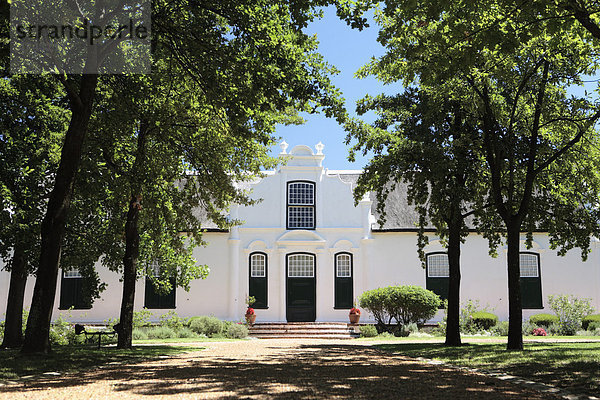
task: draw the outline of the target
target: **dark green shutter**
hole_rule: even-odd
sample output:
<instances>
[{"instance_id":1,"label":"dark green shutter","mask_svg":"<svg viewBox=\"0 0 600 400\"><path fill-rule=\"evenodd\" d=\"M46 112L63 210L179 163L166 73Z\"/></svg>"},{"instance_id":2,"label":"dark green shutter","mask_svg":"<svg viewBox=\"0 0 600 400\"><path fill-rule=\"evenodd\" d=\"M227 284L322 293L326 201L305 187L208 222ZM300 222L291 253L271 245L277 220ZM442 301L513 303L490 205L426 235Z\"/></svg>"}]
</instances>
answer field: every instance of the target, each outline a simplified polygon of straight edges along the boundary
<instances>
[{"instance_id":1,"label":"dark green shutter","mask_svg":"<svg viewBox=\"0 0 600 400\"><path fill-rule=\"evenodd\" d=\"M156 290L150 278L146 278L145 291L145 302L144 307L150 309L175 309L175 299L176 283L174 278L171 279L171 289L167 294L162 294Z\"/></svg>"},{"instance_id":2,"label":"dark green shutter","mask_svg":"<svg viewBox=\"0 0 600 400\"><path fill-rule=\"evenodd\" d=\"M267 277L250 277L249 286L249 295L255 297L256 301L252 306L253 308L262 309L267 309Z\"/></svg>"},{"instance_id":3,"label":"dark green shutter","mask_svg":"<svg viewBox=\"0 0 600 400\"><path fill-rule=\"evenodd\" d=\"M349 253L339 253L334 256L334 308L345 309L349 309L354 306L353 301L353 256ZM337 270L338 256L342 254L350 256L350 277L337 277Z\"/></svg>"},{"instance_id":4,"label":"dark green shutter","mask_svg":"<svg viewBox=\"0 0 600 400\"><path fill-rule=\"evenodd\" d=\"M541 285L541 281L540 277L521 277L520 279L522 306L523 309L543 309L542 300Z\"/></svg>"},{"instance_id":5,"label":"dark green shutter","mask_svg":"<svg viewBox=\"0 0 600 400\"><path fill-rule=\"evenodd\" d=\"M449 277L426 277L426 289L432 291L442 298L441 299L446 301L448 297L449 287Z\"/></svg>"},{"instance_id":6,"label":"dark green shutter","mask_svg":"<svg viewBox=\"0 0 600 400\"><path fill-rule=\"evenodd\" d=\"M84 285L83 278L66 278L63 273L61 280L61 288L59 309L92 309L92 300L90 295L83 290Z\"/></svg>"}]
</instances>

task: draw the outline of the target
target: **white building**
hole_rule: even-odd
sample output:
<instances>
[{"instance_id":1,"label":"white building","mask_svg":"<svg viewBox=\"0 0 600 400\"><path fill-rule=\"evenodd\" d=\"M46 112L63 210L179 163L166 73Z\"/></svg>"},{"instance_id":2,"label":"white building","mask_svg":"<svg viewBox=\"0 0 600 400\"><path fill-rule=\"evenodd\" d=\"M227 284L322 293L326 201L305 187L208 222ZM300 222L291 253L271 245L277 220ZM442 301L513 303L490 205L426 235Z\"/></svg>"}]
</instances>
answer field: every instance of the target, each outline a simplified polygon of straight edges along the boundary
<instances>
[{"instance_id":1,"label":"white building","mask_svg":"<svg viewBox=\"0 0 600 400\"><path fill-rule=\"evenodd\" d=\"M244 224L226 231L210 227L205 235L208 247L196 249L195 256L199 263L210 265L208 279L193 281L189 293L180 288L165 296L157 296L150 285L141 280L136 289L136 309L146 307L154 311L155 318L173 308L180 316L211 315L230 320L243 319L246 295L256 296L257 321L348 321L348 310L364 290L399 284L412 284L429 288L443 295L447 287L447 259L444 249L432 232L427 250L427 268L423 269L417 255L416 212L407 205L403 187L399 187L388 199L386 225L379 227L373 201L367 197L354 206L353 188L360 171L334 171L323 168L323 144L316 145L316 152L306 145L295 146L289 154L283 141L281 156L288 162L252 185L253 197L264 201L250 207L231 207L231 217L243 220ZM578 249L561 258L550 248L547 234L534 234L533 248L526 251L523 239L521 262L524 316L547 311L547 296L551 294L572 294L593 299L593 305L600 311L600 254L597 240L592 243L592 251L587 261L582 263ZM462 247L461 301L478 300L482 306L487 306L503 320L508 318L506 248L500 248L498 258L490 258L486 240L472 232ZM97 322L118 317L122 290L118 275L99 266L101 278L108 287L90 309L77 309L81 302L81 280L75 272L60 275L55 304L55 318L60 309L77 308L68 312L74 321ZM5 310L9 279L9 273L0 272L0 310ZM34 282L30 278L25 299L30 299Z\"/></svg>"}]
</instances>

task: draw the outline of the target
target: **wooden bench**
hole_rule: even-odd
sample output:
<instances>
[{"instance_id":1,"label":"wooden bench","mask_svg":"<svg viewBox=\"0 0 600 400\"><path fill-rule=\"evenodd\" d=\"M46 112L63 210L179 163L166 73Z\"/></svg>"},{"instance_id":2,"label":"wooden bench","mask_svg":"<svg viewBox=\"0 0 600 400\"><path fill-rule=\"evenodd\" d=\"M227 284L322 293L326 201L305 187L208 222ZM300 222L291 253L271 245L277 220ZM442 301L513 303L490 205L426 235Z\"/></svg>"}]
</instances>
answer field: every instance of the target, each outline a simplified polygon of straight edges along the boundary
<instances>
[{"instance_id":1,"label":"wooden bench","mask_svg":"<svg viewBox=\"0 0 600 400\"><path fill-rule=\"evenodd\" d=\"M119 334L120 328L120 323L113 326L111 331L105 329L96 331L87 331L84 325L79 324L75 324L75 331L76 335L84 334L86 338L86 344L93 340L94 337L98 337L98 348L102 347L101 346L102 336L108 336L113 337Z\"/></svg>"}]
</instances>

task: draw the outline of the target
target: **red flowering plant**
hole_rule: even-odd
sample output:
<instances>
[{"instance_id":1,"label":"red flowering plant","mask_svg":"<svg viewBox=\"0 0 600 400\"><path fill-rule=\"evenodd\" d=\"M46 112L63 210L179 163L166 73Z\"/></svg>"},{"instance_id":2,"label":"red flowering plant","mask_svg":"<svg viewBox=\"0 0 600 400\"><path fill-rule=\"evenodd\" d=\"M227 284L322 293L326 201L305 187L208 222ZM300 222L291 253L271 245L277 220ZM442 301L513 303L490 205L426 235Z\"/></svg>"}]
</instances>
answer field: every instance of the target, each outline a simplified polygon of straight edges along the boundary
<instances>
[{"instance_id":1,"label":"red flowering plant","mask_svg":"<svg viewBox=\"0 0 600 400\"><path fill-rule=\"evenodd\" d=\"M547 336L547 335L546 331L542 328L535 328L532 332L533 335L536 336Z\"/></svg>"},{"instance_id":2,"label":"red flowering plant","mask_svg":"<svg viewBox=\"0 0 600 400\"><path fill-rule=\"evenodd\" d=\"M352 307L354 308L351 308L349 314L351 315L355 314L360 315L361 313L360 309L356 307Z\"/></svg>"},{"instance_id":3,"label":"red flowering plant","mask_svg":"<svg viewBox=\"0 0 600 400\"><path fill-rule=\"evenodd\" d=\"M255 310L251 307L254 303L256 300L254 296L247 296L246 299L246 303L248 307L246 311L246 315L253 315L255 314Z\"/></svg>"}]
</instances>

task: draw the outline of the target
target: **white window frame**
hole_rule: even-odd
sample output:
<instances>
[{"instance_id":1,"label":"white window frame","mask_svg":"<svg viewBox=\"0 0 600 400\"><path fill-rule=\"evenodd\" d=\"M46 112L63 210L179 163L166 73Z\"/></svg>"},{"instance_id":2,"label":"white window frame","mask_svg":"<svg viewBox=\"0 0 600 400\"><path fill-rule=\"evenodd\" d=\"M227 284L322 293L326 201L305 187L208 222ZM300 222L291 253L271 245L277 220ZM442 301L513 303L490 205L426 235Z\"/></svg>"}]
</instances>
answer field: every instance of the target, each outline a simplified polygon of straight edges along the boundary
<instances>
[{"instance_id":1,"label":"white window frame","mask_svg":"<svg viewBox=\"0 0 600 400\"><path fill-rule=\"evenodd\" d=\"M74 269L70 270L63 270L63 277L67 279L73 279L82 278L82 276L78 269Z\"/></svg>"},{"instance_id":2,"label":"white window frame","mask_svg":"<svg viewBox=\"0 0 600 400\"><path fill-rule=\"evenodd\" d=\"M287 256L287 274L288 278L315 278L315 265L316 261L315 256L311 254L302 253L300 254L291 254ZM296 260L300 260L305 261L311 260L311 265L291 265L297 262ZM300 267L297 269L294 267Z\"/></svg>"},{"instance_id":3,"label":"white window frame","mask_svg":"<svg viewBox=\"0 0 600 400\"><path fill-rule=\"evenodd\" d=\"M335 258L336 266L336 278L352 278L352 258L351 254L346 253L342 253L340 254L336 254ZM347 258L347 265L342 266L345 267L343 268L347 267L347 271L346 269L347 274L341 274L342 270L339 268L341 267L340 262L340 258Z\"/></svg>"},{"instance_id":4,"label":"white window frame","mask_svg":"<svg viewBox=\"0 0 600 400\"><path fill-rule=\"evenodd\" d=\"M250 278L266 278L266 255L262 253L253 253L250 258ZM254 267L262 268L262 274L258 273L259 271ZM260 265L254 261L258 261L260 258L262 262L262 265Z\"/></svg>"},{"instance_id":5,"label":"white window frame","mask_svg":"<svg viewBox=\"0 0 600 400\"><path fill-rule=\"evenodd\" d=\"M314 182L304 181L291 181L287 183L287 208L286 212L287 216L287 229L315 229L316 221L316 186ZM310 196L303 196L293 192L296 186L304 186L304 188L310 188ZM308 197L305 199L302 197Z\"/></svg>"},{"instance_id":6,"label":"white window frame","mask_svg":"<svg viewBox=\"0 0 600 400\"><path fill-rule=\"evenodd\" d=\"M537 253L519 252L519 258L520 278L539 278L540 276L539 270L540 266L540 261L539 254ZM528 265L524 265L524 260L529 257ZM534 260L534 266L529 261ZM524 275L524 267L526 272Z\"/></svg>"},{"instance_id":7,"label":"white window frame","mask_svg":"<svg viewBox=\"0 0 600 400\"><path fill-rule=\"evenodd\" d=\"M427 277L432 278L449 278L449 265L448 254L439 252L440 253L431 253L426 255L427 261ZM445 259L445 265L441 264L435 264L443 259ZM447 272L445 275L441 269L446 268ZM431 267L434 263L433 268ZM432 261L437 260L439 261Z\"/></svg>"}]
</instances>

